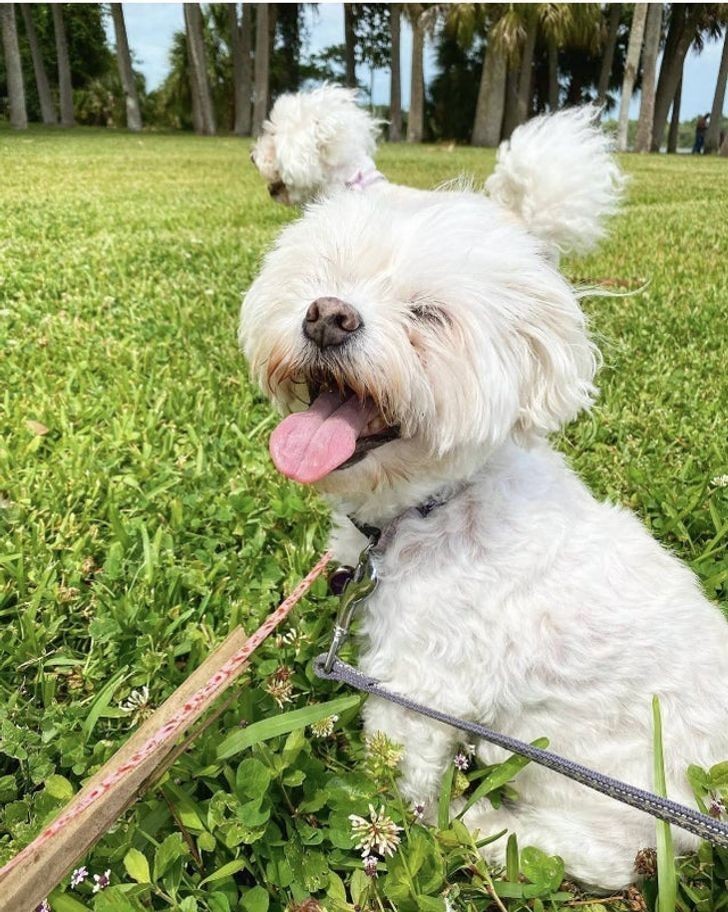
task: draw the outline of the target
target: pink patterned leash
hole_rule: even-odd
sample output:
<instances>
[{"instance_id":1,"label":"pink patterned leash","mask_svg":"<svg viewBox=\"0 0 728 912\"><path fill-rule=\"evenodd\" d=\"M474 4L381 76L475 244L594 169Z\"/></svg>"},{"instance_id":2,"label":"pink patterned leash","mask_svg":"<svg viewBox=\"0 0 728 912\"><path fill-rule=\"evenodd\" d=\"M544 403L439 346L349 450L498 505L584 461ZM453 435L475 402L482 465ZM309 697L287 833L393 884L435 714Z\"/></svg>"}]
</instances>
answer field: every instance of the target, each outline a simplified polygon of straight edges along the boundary
<instances>
[{"instance_id":1,"label":"pink patterned leash","mask_svg":"<svg viewBox=\"0 0 728 912\"><path fill-rule=\"evenodd\" d=\"M346 189L361 191L381 180L386 180L385 176L375 168L371 168L366 170L360 169L350 178L345 183Z\"/></svg>"},{"instance_id":2,"label":"pink patterned leash","mask_svg":"<svg viewBox=\"0 0 728 912\"><path fill-rule=\"evenodd\" d=\"M26 859L33 855L69 823L85 811L127 775L139 766L173 735L184 730L190 718L194 716L198 708L222 691L240 671L250 657L272 632L289 614L324 570L331 559L331 552L326 552L283 602L246 641L244 645L197 691L188 699L181 710L172 717L159 729L122 765L113 771L68 811L57 818L28 845L0 870L0 881Z\"/></svg>"}]
</instances>

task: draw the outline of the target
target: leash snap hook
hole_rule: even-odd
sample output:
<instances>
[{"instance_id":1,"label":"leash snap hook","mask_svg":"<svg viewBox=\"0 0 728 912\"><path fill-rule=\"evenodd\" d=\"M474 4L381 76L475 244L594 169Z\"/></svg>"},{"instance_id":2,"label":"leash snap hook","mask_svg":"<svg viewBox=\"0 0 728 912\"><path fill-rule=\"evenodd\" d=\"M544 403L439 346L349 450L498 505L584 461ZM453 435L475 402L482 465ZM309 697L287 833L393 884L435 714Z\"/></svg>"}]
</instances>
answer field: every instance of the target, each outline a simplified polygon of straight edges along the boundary
<instances>
[{"instance_id":1,"label":"leash snap hook","mask_svg":"<svg viewBox=\"0 0 728 912\"><path fill-rule=\"evenodd\" d=\"M359 605L369 597L377 587L378 581L376 567L371 555L375 544L371 541L361 553L356 567L341 592L339 608L330 646L326 656L324 667L325 672L330 672L334 662L341 647L347 638L354 614Z\"/></svg>"}]
</instances>

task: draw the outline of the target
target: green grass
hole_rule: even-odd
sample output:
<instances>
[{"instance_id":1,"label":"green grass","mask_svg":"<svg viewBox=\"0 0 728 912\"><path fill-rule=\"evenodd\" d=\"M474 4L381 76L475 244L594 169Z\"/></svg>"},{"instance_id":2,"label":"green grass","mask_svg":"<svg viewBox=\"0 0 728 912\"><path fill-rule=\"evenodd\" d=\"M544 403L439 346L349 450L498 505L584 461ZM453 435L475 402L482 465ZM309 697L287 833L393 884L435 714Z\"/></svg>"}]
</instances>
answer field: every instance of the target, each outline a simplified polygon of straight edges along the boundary
<instances>
[{"instance_id":1,"label":"green grass","mask_svg":"<svg viewBox=\"0 0 728 912\"><path fill-rule=\"evenodd\" d=\"M238 622L252 630L306 570L325 544L326 514L312 495L273 474L265 447L273 423L267 406L250 387L235 338L240 297L253 276L262 253L293 213L272 204L248 160L248 143L234 140L80 130L72 133L33 131L21 136L0 132L0 863L24 845L82 781L113 753L142 715L119 709L133 689L149 686L151 706L157 706ZM86 860L93 873L111 868L113 887L93 898L88 883L72 894L91 910L277 911L316 895L334 912L392 902L403 911L442 912L444 891L460 910L490 906L490 876L512 912L535 903L561 904L558 863L524 846L519 860L528 885L484 869L457 819L438 834L414 823L398 802L396 786L386 762L364 764L356 706L343 711L334 736L319 739L298 730L221 760L216 747L245 721L259 722L281 712L266 688L280 665L292 668L292 710L344 694L315 680L309 662L325 643L334 608L320 584L291 622L304 639L263 648L234 704ZM558 441L597 494L632 506L657 537L695 568L711 598L726 599L728 492L711 481L728 472L725 438L725 338L728 319L728 271L725 267L728 163L718 159L625 157L632 180L629 202L600 253L565 266L572 279L641 293L585 301L605 356L600 404ZM403 146L383 148L379 165L392 180L427 188L462 172L483 178L494 165L490 151ZM381 802L406 829L402 848L376 882L366 880L351 842L347 814L366 814L369 801ZM705 847L698 857L681 862L680 909L718 910L728 872L728 856ZM692 772L705 797L728 786L722 771Z\"/></svg>"}]
</instances>

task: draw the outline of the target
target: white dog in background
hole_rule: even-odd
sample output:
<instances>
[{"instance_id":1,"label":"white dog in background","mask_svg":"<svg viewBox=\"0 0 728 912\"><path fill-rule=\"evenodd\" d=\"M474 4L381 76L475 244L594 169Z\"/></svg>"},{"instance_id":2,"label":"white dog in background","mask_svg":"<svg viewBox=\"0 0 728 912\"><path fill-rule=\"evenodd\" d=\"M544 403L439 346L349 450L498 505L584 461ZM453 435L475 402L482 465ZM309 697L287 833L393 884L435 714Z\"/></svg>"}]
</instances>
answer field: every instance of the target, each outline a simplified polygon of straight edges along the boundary
<instances>
[{"instance_id":1,"label":"white dog in background","mask_svg":"<svg viewBox=\"0 0 728 912\"><path fill-rule=\"evenodd\" d=\"M590 124L590 113L577 110L534 121L515 132L488 184L491 198L475 193L410 191L381 182L366 193L334 192L285 229L244 300L240 337L254 377L286 417L272 434L270 451L280 472L303 483L313 483L331 502L336 522L333 543L337 558L353 564L365 541L346 516L381 528L395 520L394 534L378 563L380 585L364 608L361 668L391 689L454 715L478 721L527 741L546 735L553 750L611 776L652 789L651 699L661 701L669 797L694 805L685 769L728 758L728 623L703 595L692 573L651 538L637 519L621 507L597 502L546 439L593 402L598 354L587 332L577 293L554 266L554 250L589 248L602 234L602 216L617 206L620 181L603 136ZM528 844L563 857L569 875L587 884L615 890L635 880L634 854L655 842L654 819L531 763L515 780L520 798L495 809L485 800L468 811L465 822L485 835L507 828ZM433 804L459 741L455 731L371 697L364 712L368 731L382 730L405 747L402 787L411 801ZM477 755L486 765L504 759L502 750L479 743ZM677 851L693 849L697 840L675 828ZM502 862L503 840L483 849ZM438 505L425 515L412 508L434 500Z\"/></svg>"},{"instance_id":2,"label":"white dog in background","mask_svg":"<svg viewBox=\"0 0 728 912\"><path fill-rule=\"evenodd\" d=\"M356 90L328 84L313 90L280 96L276 101L251 152L251 159L267 183L270 196L278 202L294 205L311 200L323 193L344 187L362 189L383 178L373 161L381 123L356 103Z\"/></svg>"}]
</instances>

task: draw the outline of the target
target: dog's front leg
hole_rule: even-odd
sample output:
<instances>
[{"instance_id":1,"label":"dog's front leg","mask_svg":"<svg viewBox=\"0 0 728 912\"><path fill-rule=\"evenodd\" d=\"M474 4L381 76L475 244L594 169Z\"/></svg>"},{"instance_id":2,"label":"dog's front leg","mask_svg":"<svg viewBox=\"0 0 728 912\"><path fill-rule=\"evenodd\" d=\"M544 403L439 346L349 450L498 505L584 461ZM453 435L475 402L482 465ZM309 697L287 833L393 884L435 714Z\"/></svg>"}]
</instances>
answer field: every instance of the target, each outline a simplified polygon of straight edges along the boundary
<instances>
[{"instance_id":1,"label":"dog's front leg","mask_svg":"<svg viewBox=\"0 0 728 912\"><path fill-rule=\"evenodd\" d=\"M453 729L421 716L396 705L371 696L364 707L365 728L370 736L379 731L384 733L390 740L403 746L404 754L400 764L402 776L398 783L403 796L416 805L423 805L429 812L436 804L443 777L448 764L452 763L457 742L457 736ZM397 682L387 682L388 688L398 691Z\"/></svg>"}]
</instances>

